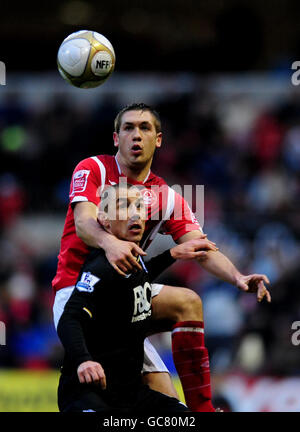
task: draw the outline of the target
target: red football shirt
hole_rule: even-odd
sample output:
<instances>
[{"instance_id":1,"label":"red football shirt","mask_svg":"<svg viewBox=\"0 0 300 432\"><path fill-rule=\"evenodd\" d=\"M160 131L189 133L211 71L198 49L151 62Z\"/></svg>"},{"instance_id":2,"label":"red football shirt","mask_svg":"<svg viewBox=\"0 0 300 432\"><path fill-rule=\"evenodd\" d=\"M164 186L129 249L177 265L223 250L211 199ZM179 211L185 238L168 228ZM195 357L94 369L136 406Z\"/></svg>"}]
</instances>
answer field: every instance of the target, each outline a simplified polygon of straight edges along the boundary
<instances>
[{"instance_id":1,"label":"red football shirt","mask_svg":"<svg viewBox=\"0 0 300 432\"><path fill-rule=\"evenodd\" d=\"M56 276L51 283L55 291L75 284L80 270L90 249L76 234L73 210L74 203L85 201L91 202L98 206L103 188L107 185L115 184L120 182L120 178L125 177L122 173L115 157L108 155L99 155L82 160L76 167L73 173L70 188L70 199L58 257L58 264ZM142 192L145 204L148 210L145 232L140 246L145 250L158 232L172 235L174 242L183 235L193 230L201 230L200 226L186 201L181 196L168 186L164 180L150 171L143 183L127 178L128 183L143 186Z\"/></svg>"}]
</instances>

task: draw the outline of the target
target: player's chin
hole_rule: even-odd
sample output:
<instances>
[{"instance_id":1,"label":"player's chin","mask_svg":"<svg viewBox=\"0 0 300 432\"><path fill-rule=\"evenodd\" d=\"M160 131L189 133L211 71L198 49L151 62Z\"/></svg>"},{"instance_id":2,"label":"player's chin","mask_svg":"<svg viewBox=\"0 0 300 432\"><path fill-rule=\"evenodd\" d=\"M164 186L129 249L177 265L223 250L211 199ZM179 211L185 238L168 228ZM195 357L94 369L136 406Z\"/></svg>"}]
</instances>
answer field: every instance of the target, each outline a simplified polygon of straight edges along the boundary
<instances>
[{"instance_id":1,"label":"player's chin","mask_svg":"<svg viewBox=\"0 0 300 432\"><path fill-rule=\"evenodd\" d=\"M129 241L134 242L136 243L141 241L143 233L142 231L139 233L134 233L129 231L126 236L126 240Z\"/></svg>"},{"instance_id":2,"label":"player's chin","mask_svg":"<svg viewBox=\"0 0 300 432\"><path fill-rule=\"evenodd\" d=\"M131 163L140 164L145 164L147 161L147 159L143 153L139 153L141 154L130 154L130 159Z\"/></svg>"}]
</instances>

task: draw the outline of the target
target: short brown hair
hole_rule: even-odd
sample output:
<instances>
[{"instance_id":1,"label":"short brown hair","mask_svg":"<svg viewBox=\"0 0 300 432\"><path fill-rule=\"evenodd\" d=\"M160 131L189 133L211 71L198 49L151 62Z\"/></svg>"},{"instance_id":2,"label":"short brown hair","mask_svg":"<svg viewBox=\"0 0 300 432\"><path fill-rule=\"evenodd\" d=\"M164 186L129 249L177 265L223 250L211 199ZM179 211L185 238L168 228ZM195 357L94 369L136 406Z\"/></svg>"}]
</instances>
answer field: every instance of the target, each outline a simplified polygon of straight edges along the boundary
<instances>
[{"instance_id":1,"label":"short brown hair","mask_svg":"<svg viewBox=\"0 0 300 432\"><path fill-rule=\"evenodd\" d=\"M101 211L107 212L108 208L108 202L110 202L112 196L111 194L114 189L115 193L122 188L127 188L125 189L130 190L132 188L134 188L138 190L142 190L144 188L140 185L134 185L125 181L120 181L122 182L116 184L110 185L105 185L105 186L101 194L100 201L98 208ZM117 195L112 195L115 196Z\"/></svg>"},{"instance_id":2,"label":"short brown hair","mask_svg":"<svg viewBox=\"0 0 300 432\"><path fill-rule=\"evenodd\" d=\"M142 103L134 103L124 107L117 115L114 122L114 128L115 132L119 133L123 114L126 112L131 111L148 111L153 115L156 131L157 133L161 132L161 122L160 117L157 111L150 106L146 104Z\"/></svg>"}]
</instances>

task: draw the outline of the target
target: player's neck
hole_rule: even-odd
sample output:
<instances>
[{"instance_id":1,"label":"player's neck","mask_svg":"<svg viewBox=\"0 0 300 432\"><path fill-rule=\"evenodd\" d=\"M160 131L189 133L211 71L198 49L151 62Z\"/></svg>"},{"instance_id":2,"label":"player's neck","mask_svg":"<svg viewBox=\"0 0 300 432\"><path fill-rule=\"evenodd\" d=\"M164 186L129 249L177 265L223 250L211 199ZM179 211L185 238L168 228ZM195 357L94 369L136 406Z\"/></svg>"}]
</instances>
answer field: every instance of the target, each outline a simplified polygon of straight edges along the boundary
<instances>
[{"instance_id":1,"label":"player's neck","mask_svg":"<svg viewBox=\"0 0 300 432\"><path fill-rule=\"evenodd\" d=\"M149 174L152 162L152 159L143 166L128 166L125 161L123 161L122 157L119 152L118 152L115 157L122 173L127 177L137 181L142 182L146 179Z\"/></svg>"}]
</instances>

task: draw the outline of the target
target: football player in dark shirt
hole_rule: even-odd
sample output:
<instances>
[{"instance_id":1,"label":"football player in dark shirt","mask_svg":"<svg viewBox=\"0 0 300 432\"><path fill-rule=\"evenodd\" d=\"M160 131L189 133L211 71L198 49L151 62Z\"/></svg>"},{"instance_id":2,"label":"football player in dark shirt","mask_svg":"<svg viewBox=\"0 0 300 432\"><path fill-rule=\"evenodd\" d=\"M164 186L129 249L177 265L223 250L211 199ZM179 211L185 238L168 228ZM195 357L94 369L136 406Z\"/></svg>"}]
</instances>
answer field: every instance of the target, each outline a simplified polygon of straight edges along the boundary
<instances>
[{"instance_id":1,"label":"football player in dark shirt","mask_svg":"<svg viewBox=\"0 0 300 432\"><path fill-rule=\"evenodd\" d=\"M153 331L152 308L151 304L152 294L152 281L177 259L193 259L202 255L203 243L196 239L175 247L152 259L146 264L138 257L143 270L123 276L116 272L107 259L105 253L101 248L92 250L83 266L73 292L65 307L57 328L58 334L65 349L65 356L58 391L58 403L60 411L85 411L135 413L181 412L188 411L187 407L175 398L155 391L143 384L141 372L143 364L144 350L143 339ZM108 188L103 194L99 215L100 222L105 229L120 239L140 243L145 227L145 211L143 199L138 187L122 183Z\"/></svg>"}]
</instances>

